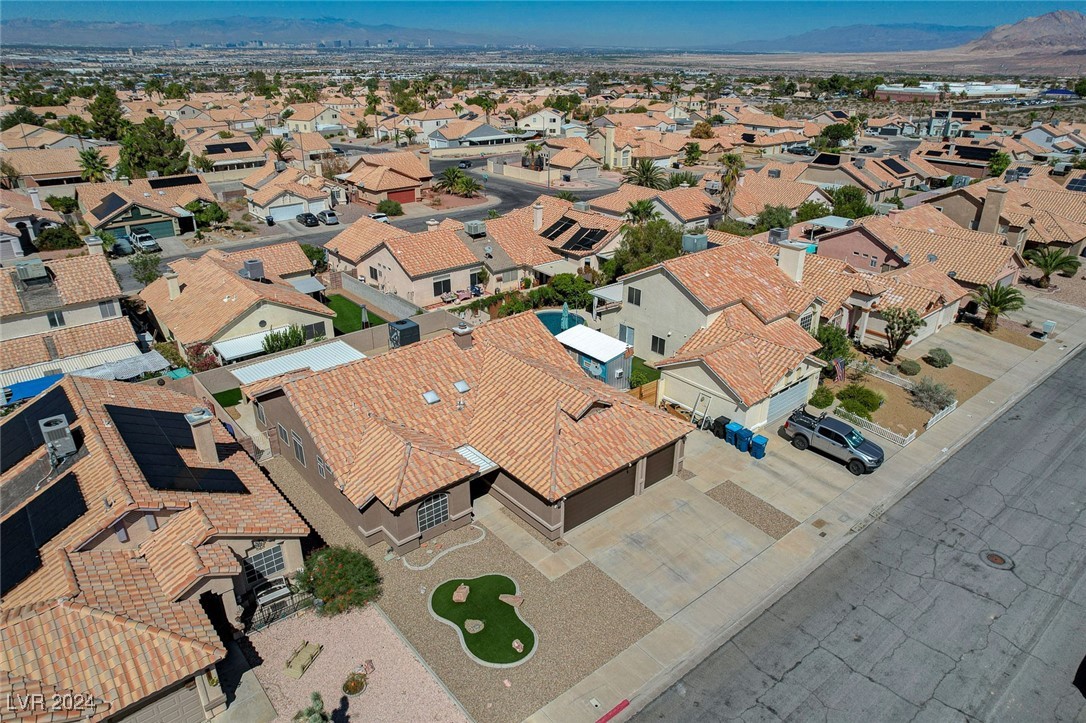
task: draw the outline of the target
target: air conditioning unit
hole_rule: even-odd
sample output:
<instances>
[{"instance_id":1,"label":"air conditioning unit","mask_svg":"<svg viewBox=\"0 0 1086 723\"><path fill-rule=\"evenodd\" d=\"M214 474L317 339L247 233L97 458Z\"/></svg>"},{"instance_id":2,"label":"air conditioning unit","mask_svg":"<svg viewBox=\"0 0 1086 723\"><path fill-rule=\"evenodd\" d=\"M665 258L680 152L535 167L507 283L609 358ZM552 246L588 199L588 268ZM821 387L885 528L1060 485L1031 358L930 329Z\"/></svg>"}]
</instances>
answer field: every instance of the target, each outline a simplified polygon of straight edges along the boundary
<instances>
[{"instance_id":1,"label":"air conditioning unit","mask_svg":"<svg viewBox=\"0 0 1086 723\"><path fill-rule=\"evenodd\" d=\"M720 192L722 189L722 185L720 181L716 180L707 180L705 184L705 189L711 193Z\"/></svg>"},{"instance_id":2,"label":"air conditioning unit","mask_svg":"<svg viewBox=\"0 0 1086 723\"><path fill-rule=\"evenodd\" d=\"M263 262L258 259L249 259L244 262L244 266L239 273L244 277L254 281L263 281L265 277Z\"/></svg>"},{"instance_id":3,"label":"air conditioning unit","mask_svg":"<svg viewBox=\"0 0 1086 723\"><path fill-rule=\"evenodd\" d=\"M590 210L590 206L589 202L581 201L573 203L572 208L574 210L583 212L587 212Z\"/></svg>"},{"instance_id":4,"label":"air conditioning unit","mask_svg":"<svg viewBox=\"0 0 1086 723\"><path fill-rule=\"evenodd\" d=\"M708 246L708 239L707 234L683 234L682 239L682 249L684 253L693 253L706 250Z\"/></svg>"},{"instance_id":5,"label":"air conditioning unit","mask_svg":"<svg viewBox=\"0 0 1086 723\"><path fill-rule=\"evenodd\" d=\"M773 228L769 230L769 242L778 244L788 240L788 229L782 228Z\"/></svg>"},{"instance_id":6,"label":"air conditioning unit","mask_svg":"<svg viewBox=\"0 0 1086 723\"><path fill-rule=\"evenodd\" d=\"M17 263L16 266L18 278L23 281L31 281L36 279L47 278L48 274L46 268L41 260L33 259L26 261Z\"/></svg>"},{"instance_id":7,"label":"air conditioning unit","mask_svg":"<svg viewBox=\"0 0 1086 723\"><path fill-rule=\"evenodd\" d=\"M389 337L389 348L392 349L401 347L420 341L421 337L419 325L415 322L408 319L393 321L388 323Z\"/></svg>"},{"instance_id":8,"label":"air conditioning unit","mask_svg":"<svg viewBox=\"0 0 1086 723\"><path fill-rule=\"evenodd\" d=\"M76 443L65 415L58 415L39 420L39 426L44 440L54 466L64 459L76 453L77 449Z\"/></svg>"},{"instance_id":9,"label":"air conditioning unit","mask_svg":"<svg viewBox=\"0 0 1086 723\"><path fill-rule=\"evenodd\" d=\"M464 229L466 234L473 237L486 236L486 226L485 221L479 220L465 222Z\"/></svg>"}]
</instances>

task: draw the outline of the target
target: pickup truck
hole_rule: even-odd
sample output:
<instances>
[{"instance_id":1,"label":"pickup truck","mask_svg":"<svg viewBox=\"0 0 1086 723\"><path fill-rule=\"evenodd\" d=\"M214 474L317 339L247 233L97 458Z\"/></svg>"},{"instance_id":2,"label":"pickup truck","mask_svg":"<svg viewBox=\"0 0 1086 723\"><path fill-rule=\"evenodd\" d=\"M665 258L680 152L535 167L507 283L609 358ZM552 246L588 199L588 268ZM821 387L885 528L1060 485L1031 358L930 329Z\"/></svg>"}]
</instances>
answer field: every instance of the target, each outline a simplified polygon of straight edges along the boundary
<instances>
[{"instance_id":1,"label":"pickup truck","mask_svg":"<svg viewBox=\"0 0 1086 723\"><path fill-rule=\"evenodd\" d=\"M884 462L884 452L880 446L866 439L855 429L843 421L828 416L824 413L816 417L808 413L803 406L794 411L784 425L784 433L790 437L792 446L800 450L811 448L818 450L845 463L851 474L858 475L873 471Z\"/></svg>"}]
</instances>

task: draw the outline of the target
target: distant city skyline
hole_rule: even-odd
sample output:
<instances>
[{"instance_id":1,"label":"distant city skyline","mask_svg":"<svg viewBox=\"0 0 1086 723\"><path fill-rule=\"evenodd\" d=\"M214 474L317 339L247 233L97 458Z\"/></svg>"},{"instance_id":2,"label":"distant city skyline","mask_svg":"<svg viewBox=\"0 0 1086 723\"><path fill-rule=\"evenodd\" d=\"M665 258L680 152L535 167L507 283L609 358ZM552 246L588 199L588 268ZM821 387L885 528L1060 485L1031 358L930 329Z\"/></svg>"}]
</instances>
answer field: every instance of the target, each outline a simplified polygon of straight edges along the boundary
<instances>
[{"instance_id":1,"label":"distant city skyline","mask_svg":"<svg viewBox=\"0 0 1086 723\"><path fill-rule=\"evenodd\" d=\"M183 3L122 1L88 2L4 0L4 19L26 18L86 21L138 22L163 24L175 21L242 16L354 21L370 26L389 25L411 28L429 28L490 36L495 44L518 42L551 47L567 47L722 48L749 40L773 39L824 28L853 25L927 24L949 26L995 26L1062 9L1086 12L1086 2L1013 1L991 2L964 0L901 2L894 0L758 0L754 2L719 2L708 0L682 0L668 3L619 0L561 0L508 2L448 0L425 0L397 2L257 2L253 0L232 0Z\"/></svg>"}]
</instances>

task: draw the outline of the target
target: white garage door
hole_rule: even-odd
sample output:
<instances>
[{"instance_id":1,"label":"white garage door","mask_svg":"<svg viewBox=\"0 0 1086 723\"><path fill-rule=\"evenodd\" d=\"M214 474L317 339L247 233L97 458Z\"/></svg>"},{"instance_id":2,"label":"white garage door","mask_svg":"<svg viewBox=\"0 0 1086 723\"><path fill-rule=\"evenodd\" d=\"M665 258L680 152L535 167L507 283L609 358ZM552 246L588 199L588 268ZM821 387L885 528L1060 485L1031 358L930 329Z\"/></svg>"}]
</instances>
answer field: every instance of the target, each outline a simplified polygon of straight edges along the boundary
<instances>
[{"instance_id":1,"label":"white garage door","mask_svg":"<svg viewBox=\"0 0 1086 723\"><path fill-rule=\"evenodd\" d=\"M309 211L315 214L321 211L326 210L326 202L324 199L319 201L311 201L309 204Z\"/></svg>"},{"instance_id":2,"label":"white garage door","mask_svg":"<svg viewBox=\"0 0 1086 723\"><path fill-rule=\"evenodd\" d=\"M771 422L788 414L807 401L808 380L804 380L782 390L770 398L767 421Z\"/></svg>"},{"instance_id":3,"label":"white garage door","mask_svg":"<svg viewBox=\"0 0 1086 723\"><path fill-rule=\"evenodd\" d=\"M277 222L282 221L291 220L304 211L302 203L276 207L271 208L271 215Z\"/></svg>"},{"instance_id":4,"label":"white garage door","mask_svg":"<svg viewBox=\"0 0 1086 723\"><path fill-rule=\"evenodd\" d=\"M199 693L194 682L190 682L188 685L164 696L129 715L122 719L123 723L202 723L206 720Z\"/></svg>"}]
</instances>

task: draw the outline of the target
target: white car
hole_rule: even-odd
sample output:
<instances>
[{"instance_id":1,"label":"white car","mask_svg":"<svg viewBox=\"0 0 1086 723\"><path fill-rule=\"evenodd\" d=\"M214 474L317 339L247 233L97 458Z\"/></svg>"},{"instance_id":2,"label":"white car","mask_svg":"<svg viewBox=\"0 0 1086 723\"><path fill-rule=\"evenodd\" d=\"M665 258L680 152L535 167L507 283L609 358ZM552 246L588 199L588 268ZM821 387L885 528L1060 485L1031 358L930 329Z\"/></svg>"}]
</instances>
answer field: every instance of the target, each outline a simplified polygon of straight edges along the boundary
<instances>
[{"instance_id":1,"label":"white car","mask_svg":"<svg viewBox=\"0 0 1086 723\"><path fill-rule=\"evenodd\" d=\"M320 222L326 225L339 225L339 220L337 214L333 211L329 210L325 210L315 214Z\"/></svg>"},{"instance_id":2,"label":"white car","mask_svg":"<svg viewBox=\"0 0 1086 723\"><path fill-rule=\"evenodd\" d=\"M391 223L389 217L384 213L369 213L369 218L379 222L389 224Z\"/></svg>"}]
</instances>

